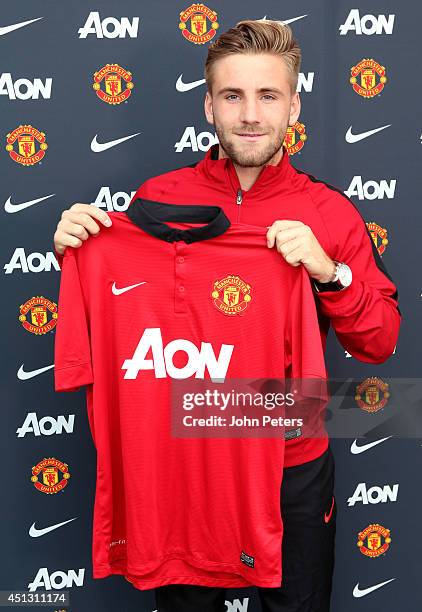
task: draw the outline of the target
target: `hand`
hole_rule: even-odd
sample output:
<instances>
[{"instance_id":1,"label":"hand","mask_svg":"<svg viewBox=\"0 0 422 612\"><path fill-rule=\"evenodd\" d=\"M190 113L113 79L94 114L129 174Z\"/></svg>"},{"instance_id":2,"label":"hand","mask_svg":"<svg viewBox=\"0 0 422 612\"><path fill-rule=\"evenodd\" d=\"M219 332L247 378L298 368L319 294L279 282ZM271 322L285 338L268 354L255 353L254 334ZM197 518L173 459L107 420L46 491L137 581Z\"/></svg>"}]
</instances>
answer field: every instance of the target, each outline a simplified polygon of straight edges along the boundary
<instances>
[{"instance_id":1,"label":"hand","mask_svg":"<svg viewBox=\"0 0 422 612\"><path fill-rule=\"evenodd\" d=\"M110 217L103 211L96 206L88 204L78 203L74 203L70 208L63 211L55 233L53 238L56 251L62 256L67 245L76 248L80 247L85 240L92 234L96 236L100 230L100 225L93 219L97 220L105 226L111 226L112 223Z\"/></svg>"},{"instance_id":2,"label":"hand","mask_svg":"<svg viewBox=\"0 0 422 612\"><path fill-rule=\"evenodd\" d=\"M275 245L277 249L288 263L293 266L304 265L310 276L319 282L329 282L334 276L336 269L336 265L332 259L326 254L313 233L310 227L299 221L289 220L276 220L269 228L267 234L267 244L270 249Z\"/></svg>"}]
</instances>

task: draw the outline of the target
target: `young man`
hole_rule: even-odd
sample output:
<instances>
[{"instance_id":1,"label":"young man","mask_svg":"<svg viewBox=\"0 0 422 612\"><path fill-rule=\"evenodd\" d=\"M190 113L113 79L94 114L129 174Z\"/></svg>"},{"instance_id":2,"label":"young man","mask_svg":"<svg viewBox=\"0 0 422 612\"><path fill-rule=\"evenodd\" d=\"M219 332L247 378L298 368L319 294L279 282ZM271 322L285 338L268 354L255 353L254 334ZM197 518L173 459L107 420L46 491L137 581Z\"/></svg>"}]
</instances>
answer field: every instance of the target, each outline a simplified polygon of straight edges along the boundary
<instances>
[{"instance_id":1,"label":"young man","mask_svg":"<svg viewBox=\"0 0 422 612\"><path fill-rule=\"evenodd\" d=\"M221 206L231 221L268 227L267 240L268 248L275 248L291 266L303 265L309 274L315 294L324 349L330 323L344 348L356 358L369 363L382 363L394 352L400 324L397 290L383 265L363 219L351 201L339 190L292 167L283 143L288 125L295 124L300 112L300 98L296 91L301 54L290 28L282 22L260 20L241 22L218 38L209 48L205 69L206 84L205 112L208 122L214 125L219 140L197 164L153 177L141 185L134 197L175 204L209 204ZM327 438L305 439L298 428L286 443L286 460L281 496L281 508L284 526L283 549L283 581L280 588L258 588L263 612L329 612L333 568L336 507L333 493L334 465ZM156 591L158 610L162 612L224 611L225 589L182 584L159 587ZM77 203L63 213L54 236L56 253L61 256L67 246L78 247L90 236L111 223L106 213L93 206Z\"/></svg>"}]
</instances>

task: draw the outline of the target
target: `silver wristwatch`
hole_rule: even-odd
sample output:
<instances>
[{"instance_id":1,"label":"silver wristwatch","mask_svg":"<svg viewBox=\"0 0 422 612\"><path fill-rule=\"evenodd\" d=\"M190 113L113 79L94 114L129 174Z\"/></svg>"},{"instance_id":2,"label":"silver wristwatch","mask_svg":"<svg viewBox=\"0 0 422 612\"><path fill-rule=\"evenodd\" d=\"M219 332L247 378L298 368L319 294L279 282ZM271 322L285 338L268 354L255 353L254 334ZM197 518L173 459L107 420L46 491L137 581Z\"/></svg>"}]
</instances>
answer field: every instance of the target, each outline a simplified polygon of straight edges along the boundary
<instances>
[{"instance_id":1,"label":"silver wristwatch","mask_svg":"<svg viewBox=\"0 0 422 612\"><path fill-rule=\"evenodd\" d=\"M334 260L336 267L335 273L333 278L328 282L323 283L315 280L313 280L313 284L317 292L334 291L340 291L351 285L352 281L352 272L349 266L345 263Z\"/></svg>"}]
</instances>

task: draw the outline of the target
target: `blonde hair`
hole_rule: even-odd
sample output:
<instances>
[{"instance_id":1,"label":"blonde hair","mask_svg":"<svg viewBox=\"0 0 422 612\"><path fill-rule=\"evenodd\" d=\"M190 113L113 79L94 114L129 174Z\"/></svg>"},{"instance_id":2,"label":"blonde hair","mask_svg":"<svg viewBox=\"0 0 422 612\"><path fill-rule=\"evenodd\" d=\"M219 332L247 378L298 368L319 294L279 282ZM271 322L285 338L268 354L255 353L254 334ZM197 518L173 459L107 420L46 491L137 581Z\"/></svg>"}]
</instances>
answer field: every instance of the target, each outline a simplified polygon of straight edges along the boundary
<instances>
[{"instance_id":1,"label":"blonde hair","mask_svg":"<svg viewBox=\"0 0 422 612\"><path fill-rule=\"evenodd\" d=\"M262 19L258 20L243 20L237 23L236 26L223 33L209 46L207 58L205 64L204 75L208 91L211 93L213 76L213 65L220 59L231 54L248 54L269 53L283 58L290 74L292 94L296 91L301 59L301 50L293 35L290 26L281 21Z\"/></svg>"}]
</instances>

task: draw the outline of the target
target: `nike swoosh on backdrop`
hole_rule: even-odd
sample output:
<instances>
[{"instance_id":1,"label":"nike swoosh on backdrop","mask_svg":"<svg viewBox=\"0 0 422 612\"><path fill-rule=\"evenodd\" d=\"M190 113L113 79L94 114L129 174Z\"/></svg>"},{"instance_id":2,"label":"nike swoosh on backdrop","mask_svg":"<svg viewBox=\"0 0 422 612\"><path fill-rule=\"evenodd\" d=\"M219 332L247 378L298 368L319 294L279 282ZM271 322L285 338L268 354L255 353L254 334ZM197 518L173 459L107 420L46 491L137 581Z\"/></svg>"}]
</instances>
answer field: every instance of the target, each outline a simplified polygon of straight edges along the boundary
<instances>
[{"instance_id":1,"label":"nike swoosh on backdrop","mask_svg":"<svg viewBox=\"0 0 422 612\"><path fill-rule=\"evenodd\" d=\"M23 27L44 18L45 17L40 17L34 19L7 26L0 27L0 36L7 34L13 31Z\"/></svg>"},{"instance_id":2,"label":"nike swoosh on backdrop","mask_svg":"<svg viewBox=\"0 0 422 612\"><path fill-rule=\"evenodd\" d=\"M289 24L300 19L307 17L307 15L301 15L303 16L298 16L298 17L286 20L282 20L285 24Z\"/></svg>"},{"instance_id":3,"label":"nike swoosh on backdrop","mask_svg":"<svg viewBox=\"0 0 422 612\"><path fill-rule=\"evenodd\" d=\"M91 150L96 153L104 151L117 145L136 136L141 133L136 133L131 135L114 140L104 143L97 143L97 135L94 136L91 143Z\"/></svg>"},{"instance_id":4,"label":"nike swoosh on backdrop","mask_svg":"<svg viewBox=\"0 0 422 612\"><path fill-rule=\"evenodd\" d=\"M29 535L32 537L39 537L45 535L45 534L54 530L76 519L78 517L74 517L74 518L68 520L48 527L41 529L37 529L35 526L35 522L32 524L29 530Z\"/></svg>"},{"instance_id":5,"label":"nike swoosh on backdrop","mask_svg":"<svg viewBox=\"0 0 422 612\"><path fill-rule=\"evenodd\" d=\"M112 289L112 293L115 295L119 295L128 291L134 288L146 283L146 281L145 281L133 285L121 288L117 288L115 282L113 282Z\"/></svg>"},{"instance_id":6,"label":"nike swoosh on backdrop","mask_svg":"<svg viewBox=\"0 0 422 612\"><path fill-rule=\"evenodd\" d=\"M178 79L176 83L176 90L180 92L186 92L191 90L205 83L205 79L201 79L188 83L184 83L182 79L183 75L183 72L178 78Z\"/></svg>"},{"instance_id":7,"label":"nike swoosh on backdrop","mask_svg":"<svg viewBox=\"0 0 422 612\"><path fill-rule=\"evenodd\" d=\"M50 195L39 198L22 203L18 204L13 204L11 201L11 195L5 203L4 208L6 212L11 213L19 212L19 211L52 197L56 194L50 194Z\"/></svg>"},{"instance_id":8,"label":"nike swoosh on backdrop","mask_svg":"<svg viewBox=\"0 0 422 612\"><path fill-rule=\"evenodd\" d=\"M395 580L395 578L391 579L383 582L372 586L365 589L360 589L359 587L359 583L356 584L353 591L353 595L356 599L357 598L363 597L372 592L378 589Z\"/></svg>"},{"instance_id":9,"label":"nike swoosh on backdrop","mask_svg":"<svg viewBox=\"0 0 422 612\"><path fill-rule=\"evenodd\" d=\"M54 368L54 364L34 370L33 371L25 372L23 368L25 366L22 364L19 369L17 374L17 378L21 380L26 380L34 377L52 368Z\"/></svg>"},{"instance_id":10,"label":"nike swoosh on backdrop","mask_svg":"<svg viewBox=\"0 0 422 612\"><path fill-rule=\"evenodd\" d=\"M353 454L360 454L381 443L392 437L393 436L388 436L388 437L360 446L357 445L357 440L355 439L351 446L350 451Z\"/></svg>"},{"instance_id":11,"label":"nike swoosh on backdrop","mask_svg":"<svg viewBox=\"0 0 422 612\"><path fill-rule=\"evenodd\" d=\"M352 134L352 126L349 127L345 137L346 142L350 143L354 143L364 139L370 136L391 126L390 124L384 126L358 134Z\"/></svg>"},{"instance_id":12,"label":"nike swoosh on backdrop","mask_svg":"<svg viewBox=\"0 0 422 612\"><path fill-rule=\"evenodd\" d=\"M281 20L283 23L288 24L289 24L297 20L301 19L305 17L307 17L307 15L301 15L303 16L298 16L298 17L286 20ZM266 14L262 19L265 20L266 18Z\"/></svg>"}]
</instances>

